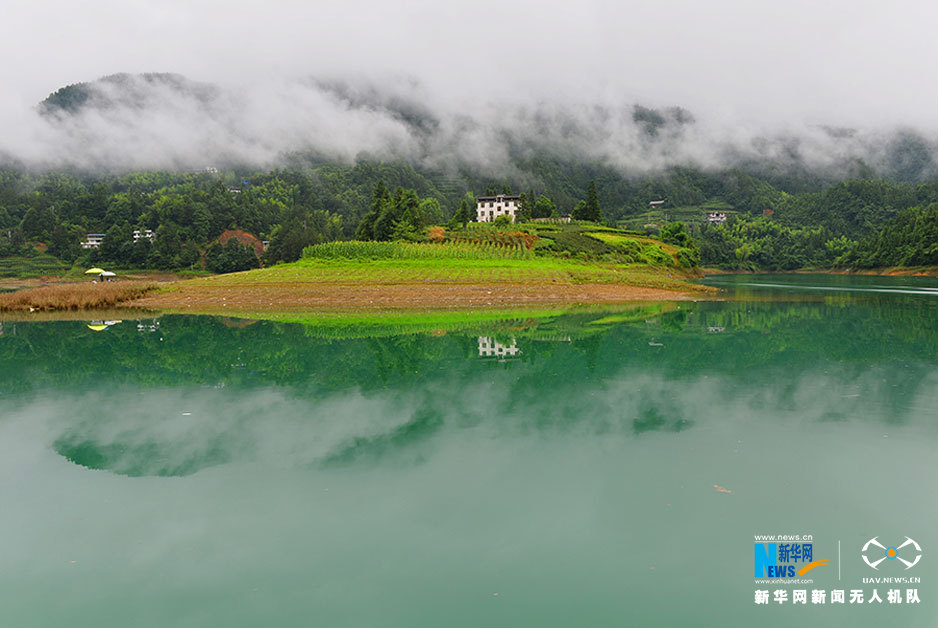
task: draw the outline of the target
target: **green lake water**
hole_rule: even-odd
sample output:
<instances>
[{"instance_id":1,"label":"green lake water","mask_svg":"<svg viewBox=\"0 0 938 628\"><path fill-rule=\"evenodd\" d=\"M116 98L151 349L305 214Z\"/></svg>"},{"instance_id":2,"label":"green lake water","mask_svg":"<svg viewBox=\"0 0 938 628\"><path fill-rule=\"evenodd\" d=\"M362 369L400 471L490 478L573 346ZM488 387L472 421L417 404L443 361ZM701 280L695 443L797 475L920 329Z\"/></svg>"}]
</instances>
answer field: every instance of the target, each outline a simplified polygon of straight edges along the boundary
<instances>
[{"instance_id":1,"label":"green lake water","mask_svg":"<svg viewBox=\"0 0 938 628\"><path fill-rule=\"evenodd\" d=\"M0 626L199 626L937 626L938 616L938 281L932 279L801 275L714 276L723 300L575 310L550 316L512 314L501 320L325 321L305 324L178 316L119 321L98 332L86 322L3 322L0 337ZM809 584L758 583L754 577L755 535L812 535L813 558L831 561L804 576ZM912 540L898 551L913 567L888 559L873 569L863 561L863 547L874 537L887 548ZM863 590L863 604L811 604L812 590ZM756 590L787 591L786 603L754 604ZM863 582L862 578L912 578L900 584ZM793 590L807 590L807 605L792 604ZM887 603L887 590L900 589L902 604ZM871 562L885 556L874 544L865 554ZM921 602L905 603L912 588ZM884 602L867 602L875 589Z\"/></svg>"}]
</instances>

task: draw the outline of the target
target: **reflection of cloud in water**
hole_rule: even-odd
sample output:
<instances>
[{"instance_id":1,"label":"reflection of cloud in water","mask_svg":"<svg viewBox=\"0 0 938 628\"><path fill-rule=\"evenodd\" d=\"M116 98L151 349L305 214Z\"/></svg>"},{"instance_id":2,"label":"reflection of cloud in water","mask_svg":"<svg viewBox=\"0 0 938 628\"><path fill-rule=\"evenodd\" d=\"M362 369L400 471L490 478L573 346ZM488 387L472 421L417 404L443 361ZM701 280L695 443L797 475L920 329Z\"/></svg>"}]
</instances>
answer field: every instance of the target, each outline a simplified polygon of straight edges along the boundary
<instances>
[{"instance_id":1,"label":"reflection of cloud in water","mask_svg":"<svg viewBox=\"0 0 938 628\"><path fill-rule=\"evenodd\" d=\"M292 397L277 389L244 391L200 389L95 393L63 400L38 412L52 433L51 444L58 453L77 465L133 476L185 476L213 466L230 463L292 468L328 465L420 464L433 456L440 441L458 439L468 431L498 439L552 438L571 434L587 438L631 439L653 432L678 433L702 427L733 429L755 422L791 423L804 430L833 421L881 421L893 415L882 408L880 375L874 369L851 379L817 372L789 379L770 379L748 387L732 380L703 376L681 382L631 369L585 385L575 397L562 390L538 389L521 393L498 373L466 382L436 383L404 389L363 394L355 390L316 400ZM914 416L926 415L938 405L933 386L923 386L917 398L907 400ZM38 409L25 408L27 414L36 414Z\"/></svg>"}]
</instances>

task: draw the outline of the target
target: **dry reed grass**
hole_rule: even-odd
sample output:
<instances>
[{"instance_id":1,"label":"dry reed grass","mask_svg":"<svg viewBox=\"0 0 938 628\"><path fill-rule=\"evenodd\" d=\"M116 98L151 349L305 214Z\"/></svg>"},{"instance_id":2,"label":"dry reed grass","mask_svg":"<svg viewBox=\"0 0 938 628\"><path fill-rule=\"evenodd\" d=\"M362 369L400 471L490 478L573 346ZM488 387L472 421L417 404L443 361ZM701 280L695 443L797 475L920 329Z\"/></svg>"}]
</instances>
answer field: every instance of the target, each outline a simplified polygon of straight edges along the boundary
<instances>
[{"instance_id":1,"label":"dry reed grass","mask_svg":"<svg viewBox=\"0 0 938 628\"><path fill-rule=\"evenodd\" d=\"M158 287L157 283L144 281L123 281L121 282L93 283L89 282L61 284L22 290L6 294L0 294L0 312L30 311L82 310L111 308L141 297Z\"/></svg>"}]
</instances>

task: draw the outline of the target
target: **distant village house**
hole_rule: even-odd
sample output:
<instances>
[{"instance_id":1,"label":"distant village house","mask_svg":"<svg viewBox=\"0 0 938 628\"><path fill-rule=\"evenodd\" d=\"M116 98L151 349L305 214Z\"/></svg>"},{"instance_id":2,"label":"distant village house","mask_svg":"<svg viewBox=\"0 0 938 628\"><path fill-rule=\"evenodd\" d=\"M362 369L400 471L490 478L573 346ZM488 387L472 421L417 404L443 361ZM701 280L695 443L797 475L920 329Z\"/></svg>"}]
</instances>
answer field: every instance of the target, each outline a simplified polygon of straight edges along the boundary
<instances>
[{"instance_id":1,"label":"distant village house","mask_svg":"<svg viewBox=\"0 0 938 628\"><path fill-rule=\"evenodd\" d=\"M511 217L511 221L515 222L516 213L520 196L516 195L510 195L500 194L502 195L477 197L477 222L491 222L500 216L507 215Z\"/></svg>"},{"instance_id":2,"label":"distant village house","mask_svg":"<svg viewBox=\"0 0 938 628\"><path fill-rule=\"evenodd\" d=\"M84 249L98 248L103 241L105 234L86 234L86 239L81 242L81 247Z\"/></svg>"},{"instance_id":3,"label":"distant village house","mask_svg":"<svg viewBox=\"0 0 938 628\"><path fill-rule=\"evenodd\" d=\"M713 224L722 224L726 222L726 214L723 212L712 212L708 214L708 223Z\"/></svg>"},{"instance_id":4,"label":"distant village house","mask_svg":"<svg viewBox=\"0 0 938 628\"><path fill-rule=\"evenodd\" d=\"M95 249L99 248L105 237L105 234L98 233L96 234L86 234L86 239L80 243L82 249ZM136 242L142 238L145 238L152 242L155 238L155 232L149 229L141 230L133 230L133 241Z\"/></svg>"}]
</instances>

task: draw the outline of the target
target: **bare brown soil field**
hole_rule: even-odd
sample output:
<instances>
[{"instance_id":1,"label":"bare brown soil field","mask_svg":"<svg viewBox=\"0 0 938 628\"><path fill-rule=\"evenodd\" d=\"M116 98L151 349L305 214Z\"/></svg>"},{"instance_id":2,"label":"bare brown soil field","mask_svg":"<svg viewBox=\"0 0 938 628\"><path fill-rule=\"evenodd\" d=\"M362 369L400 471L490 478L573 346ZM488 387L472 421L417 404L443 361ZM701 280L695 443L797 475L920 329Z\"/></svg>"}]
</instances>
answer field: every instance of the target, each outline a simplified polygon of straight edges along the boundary
<instances>
[{"instance_id":1,"label":"bare brown soil field","mask_svg":"<svg viewBox=\"0 0 938 628\"><path fill-rule=\"evenodd\" d=\"M486 285L461 283L457 284L323 284L309 283L242 286L236 288L195 281L177 285L179 289L150 293L125 305L147 309L208 312L318 309L389 309L452 308L563 304L589 304L678 299L704 296L706 292L689 288L684 292L653 288L613 284L505 283Z\"/></svg>"}]
</instances>

